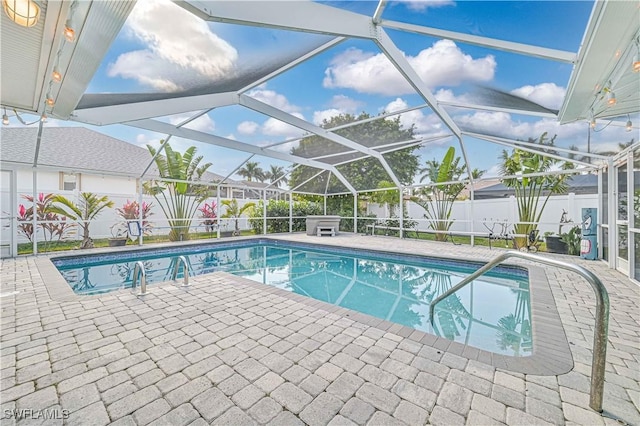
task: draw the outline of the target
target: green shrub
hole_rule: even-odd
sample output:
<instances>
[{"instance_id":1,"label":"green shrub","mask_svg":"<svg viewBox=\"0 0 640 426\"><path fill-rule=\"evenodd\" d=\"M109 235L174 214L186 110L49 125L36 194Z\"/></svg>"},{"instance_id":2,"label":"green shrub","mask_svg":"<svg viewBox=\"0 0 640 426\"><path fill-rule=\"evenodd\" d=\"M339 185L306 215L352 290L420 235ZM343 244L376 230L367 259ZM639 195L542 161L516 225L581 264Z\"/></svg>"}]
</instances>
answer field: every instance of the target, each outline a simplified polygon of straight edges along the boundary
<instances>
[{"instance_id":1,"label":"green shrub","mask_svg":"<svg viewBox=\"0 0 640 426\"><path fill-rule=\"evenodd\" d=\"M267 204L267 233L280 233L289 232L289 202L285 200L269 200ZM306 230L306 222L305 217L309 215L321 215L323 211L322 205L313 202L305 201L294 201L293 206L293 232L300 232ZM260 201L253 210L249 219L250 225L256 234L263 234L263 216L264 206L263 201ZM271 217L278 217L278 219L268 219Z\"/></svg>"}]
</instances>

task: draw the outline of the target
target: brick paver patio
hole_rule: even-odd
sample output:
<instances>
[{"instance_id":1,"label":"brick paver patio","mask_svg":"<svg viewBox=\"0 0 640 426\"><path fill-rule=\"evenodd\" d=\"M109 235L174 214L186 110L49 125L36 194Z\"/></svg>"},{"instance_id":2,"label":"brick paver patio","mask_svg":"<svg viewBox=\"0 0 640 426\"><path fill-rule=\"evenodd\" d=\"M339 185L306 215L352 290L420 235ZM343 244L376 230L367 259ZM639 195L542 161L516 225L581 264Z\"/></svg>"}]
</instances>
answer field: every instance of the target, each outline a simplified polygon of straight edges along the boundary
<instances>
[{"instance_id":1,"label":"brick paver patio","mask_svg":"<svg viewBox=\"0 0 640 426\"><path fill-rule=\"evenodd\" d=\"M141 299L124 290L102 295L54 301L36 264L43 260L29 257L1 261L1 383L2 425L29 422L15 418L15 413L62 413L66 419L41 420L43 424L131 425L262 424L285 425L418 424L574 424L589 425L626 423L640 425L640 288L618 272L610 270L601 262L559 257L588 267L605 282L610 294L611 310L603 416L588 408L594 303L591 287L580 277L554 268L545 268L574 358L574 370L559 376L525 375L495 368L328 311L322 302L302 301L256 283L224 273L193 277L188 291L169 283L149 286L149 294ZM283 239L486 260L500 253L486 248L378 237L344 236L321 239L294 234Z\"/></svg>"}]
</instances>

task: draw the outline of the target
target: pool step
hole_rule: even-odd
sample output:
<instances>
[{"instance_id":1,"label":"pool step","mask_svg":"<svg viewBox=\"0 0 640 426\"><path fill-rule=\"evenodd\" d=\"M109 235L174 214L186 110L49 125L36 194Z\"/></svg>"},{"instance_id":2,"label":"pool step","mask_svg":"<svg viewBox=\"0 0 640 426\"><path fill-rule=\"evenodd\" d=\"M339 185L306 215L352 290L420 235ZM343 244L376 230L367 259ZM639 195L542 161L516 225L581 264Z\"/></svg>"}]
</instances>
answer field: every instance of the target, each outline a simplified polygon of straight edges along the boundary
<instances>
[{"instance_id":1,"label":"pool step","mask_svg":"<svg viewBox=\"0 0 640 426\"><path fill-rule=\"evenodd\" d=\"M335 228L332 226L317 226L317 235L318 237L323 236L335 236Z\"/></svg>"}]
</instances>

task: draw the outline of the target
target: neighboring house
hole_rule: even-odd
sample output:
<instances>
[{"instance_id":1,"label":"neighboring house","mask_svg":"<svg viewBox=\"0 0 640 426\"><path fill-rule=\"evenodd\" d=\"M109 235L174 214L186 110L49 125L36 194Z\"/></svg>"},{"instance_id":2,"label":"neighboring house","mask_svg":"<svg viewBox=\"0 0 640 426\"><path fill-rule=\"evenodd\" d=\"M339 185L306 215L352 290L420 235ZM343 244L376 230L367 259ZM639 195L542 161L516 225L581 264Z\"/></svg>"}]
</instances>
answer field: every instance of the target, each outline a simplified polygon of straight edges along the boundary
<instances>
[{"instance_id":1,"label":"neighboring house","mask_svg":"<svg viewBox=\"0 0 640 426\"><path fill-rule=\"evenodd\" d=\"M70 191L77 190L85 192L131 194L136 194L139 176L152 160L152 156L146 149L83 127L44 127L37 158L38 172L38 192ZM20 128L2 127L0 135L0 164L3 169L15 169L19 193L32 193L32 168L35 159L38 128ZM207 172L202 178L206 181L222 180L222 176ZM158 172L153 164L145 176L150 177L158 177Z\"/></svg>"},{"instance_id":2,"label":"neighboring house","mask_svg":"<svg viewBox=\"0 0 640 426\"><path fill-rule=\"evenodd\" d=\"M593 174L586 174L584 175L573 175L567 182L567 193L573 193L577 195L592 194L598 194L598 176ZM479 200L485 199L504 198L515 196L514 188L506 187L502 182L491 186L474 190L474 199Z\"/></svg>"}]
</instances>

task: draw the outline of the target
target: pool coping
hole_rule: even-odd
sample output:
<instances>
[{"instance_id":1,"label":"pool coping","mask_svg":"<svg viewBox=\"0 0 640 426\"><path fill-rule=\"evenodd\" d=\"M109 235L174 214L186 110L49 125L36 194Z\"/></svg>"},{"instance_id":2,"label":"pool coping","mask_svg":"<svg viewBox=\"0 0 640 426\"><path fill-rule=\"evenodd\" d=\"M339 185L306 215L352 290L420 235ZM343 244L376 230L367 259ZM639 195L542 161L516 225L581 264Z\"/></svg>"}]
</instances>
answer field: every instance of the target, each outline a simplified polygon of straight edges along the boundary
<instances>
[{"instance_id":1,"label":"pool coping","mask_svg":"<svg viewBox=\"0 0 640 426\"><path fill-rule=\"evenodd\" d=\"M340 315L368 326L392 333L416 342L430 346L442 351L488 364L498 368L519 373L539 375L559 375L571 371L574 365L572 355L549 282L543 268L521 264L505 263L506 267L524 268L528 270L529 279L533 352L530 356L516 357L494 353L372 316L284 290L221 271L203 275L224 274L230 281L241 280L243 284L299 302L311 307ZM55 301L86 300L124 292L130 293L131 289L122 289L103 294L91 295L76 295L51 260L51 258L80 256L123 252L123 250L100 249L89 252L63 252L35 258L36 265L51 299ZM415 252L389 251L343 245L343 248L369 251L383 255L388 254L417 256ZM297 242L284 239L258 236L236 238L232 241L268 240L273 242ZM195 242L184 242L174 246L214 245L231 241L206 240ZM150 245L131 247L129 251L147 250L157 248ZM297 243L301 245L331 247L331 244L305 243ZM451 260L451 258L431 255L425 255L421 257ZM486 261L479 259L464 259L468 262L484 264ZM172 281L167 281L153 286L176 285ZM197 282L191 286L199 286Z\"/></svg>"}]
</instances>

